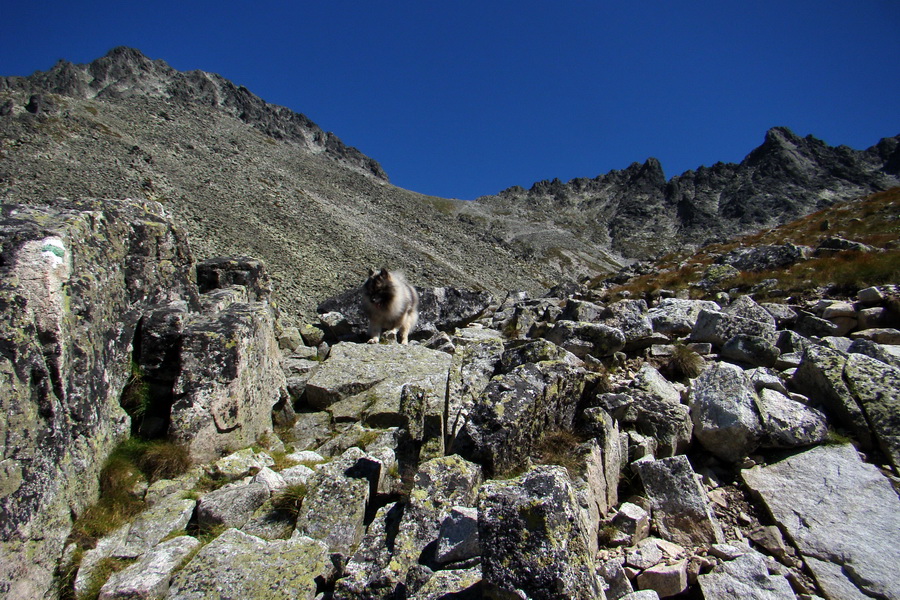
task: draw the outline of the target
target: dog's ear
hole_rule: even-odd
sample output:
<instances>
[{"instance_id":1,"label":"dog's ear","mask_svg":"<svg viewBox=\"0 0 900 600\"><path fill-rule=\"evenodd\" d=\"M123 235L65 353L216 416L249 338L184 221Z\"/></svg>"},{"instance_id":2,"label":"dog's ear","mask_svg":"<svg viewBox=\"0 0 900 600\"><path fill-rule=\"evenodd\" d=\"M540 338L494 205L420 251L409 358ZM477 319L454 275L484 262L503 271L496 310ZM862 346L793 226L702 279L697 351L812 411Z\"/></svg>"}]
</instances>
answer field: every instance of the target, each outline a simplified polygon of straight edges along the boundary
<instances>
[{"instance_id":1,"label":"dog's ear","mask_svg":"<svg viewBox=\"0 0 900 600\"><path fill-rule=\"evenodd\" d=\"M389 275L389 271L386 269L388 268L383 267L380 272L380 276L384 277L388 277Z\"/></svg>"},{"instance_id":2,"label":"dog's ear","mask_svg":"<svg viewBox=\"0 0 900 600\"><path fill-rule=\"evenodd\" d=\"M368 276L371 277L375 274L375 269L371 267L369 267L368 270Z\"/></svg>"}]
</instances>

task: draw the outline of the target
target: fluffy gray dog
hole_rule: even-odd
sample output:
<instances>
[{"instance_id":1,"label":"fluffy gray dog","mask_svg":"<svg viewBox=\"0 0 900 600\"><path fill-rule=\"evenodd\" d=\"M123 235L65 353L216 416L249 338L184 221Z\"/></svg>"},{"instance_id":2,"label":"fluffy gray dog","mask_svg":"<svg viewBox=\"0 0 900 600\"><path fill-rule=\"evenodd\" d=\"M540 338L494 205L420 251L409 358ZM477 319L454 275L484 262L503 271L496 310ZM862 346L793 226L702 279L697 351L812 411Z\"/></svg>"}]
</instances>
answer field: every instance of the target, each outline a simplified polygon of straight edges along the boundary
<instances>
[{"instance_id":1,"label":"fluffy gray dog","mask_svg":"<svg viewBox=\"0 0 900 600\"><path fill-rule=\"evenodd\" d=\"M388 271L385 267L377 272L371 268L362 289L363 306L369 319L369 343L379 343L382 331L389 333L396 332L399 344L407 344L409 334L418 322L418 293L405 279L401 273Z\"/></svg>"}]
</instances>

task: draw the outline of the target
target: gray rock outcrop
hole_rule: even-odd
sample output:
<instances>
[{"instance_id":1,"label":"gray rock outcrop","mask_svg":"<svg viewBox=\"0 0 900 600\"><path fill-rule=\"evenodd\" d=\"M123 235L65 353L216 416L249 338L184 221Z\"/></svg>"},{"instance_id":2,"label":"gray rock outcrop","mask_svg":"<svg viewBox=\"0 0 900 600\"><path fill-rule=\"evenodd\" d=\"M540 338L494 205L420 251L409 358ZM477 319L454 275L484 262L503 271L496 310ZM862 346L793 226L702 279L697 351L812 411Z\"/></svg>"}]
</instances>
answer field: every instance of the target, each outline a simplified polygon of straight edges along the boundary
<instances>
[{"instance_id":1,"label":"gray rock outcrop","mask_svg":"<svg viewBox=\"0 0 900 600\"><path fill-rule=\"evenodd\" d=\"M747 485L761 498L775 519L797 545L818 583L829 598L856 599L878 597L890 599L900 598L900 585L896 576L896 565L900 563L900 552L896 543L900 530L900 501L889 480L872 465L863 463L852 445L817 447L774 464L743 471L742 476Z\"/></svg>"},{"instance_id":2,"label":"gray rock outcrop","mask_svg":"<svg viewBox=\"0 0 900 600\"><path fill-rule=\"evenodd\" d=\"M266 541L230 528L203 548L173 579L164 600L200 600L206 598L228 597L284 599L301 599L311 600L317 595L317 581L332 578L334 570L324 543L305 537L297 537L287 540Z\"/></svg>"},{"instance_id":3,"label":"gray rock outcrop","mask_svg":"<svg viewBox=\"0 0 900 600\"><path fill-rule=\"evenodd\" d=\"M0 452L0 593L16 597L40 597L46 592L73 518L97 498L99 473L103 459L130 430L130 419L118 402L129 376L132 345L141 316L155 306L177 300L196 306L197 292L190 280L192 257L183 234L172 226L158 202L126 201L60 201L45 207L3 205L0 238L3 319L0 329L2 344L0 395Z\"/></svg>"},{"instance_id":4,"label":"gray rock outcrop","mask_svg":"<svg viewBox=\"0 0 900 600\"><path fill-rule=\"evenodd\" d=\"M681 544L710 544L724 541L721 526L713 513L704 491L696 479L693 469L684 454L655 461L640 462L636 464L645 489L650 499L661 535L666 539Z\"/></svg>"},{"instance_id":5,"label":"gray rock outcrop","mask_svg":"<svg viewBox=\"0 0 900 600\"><path fill-rule=\"evenodd\" d=\"M478 529L482 547L482 571L485 584L495 597L514 594L519 589L530 598L551 600L562 597L587 600L602 597L602 588L597 575L594 558L590 551L589 532L564 469L557 467L538 467L516 479L505 481L492 481L483 486L479 496L479 518Z\"/></svg>"}]
</instances>

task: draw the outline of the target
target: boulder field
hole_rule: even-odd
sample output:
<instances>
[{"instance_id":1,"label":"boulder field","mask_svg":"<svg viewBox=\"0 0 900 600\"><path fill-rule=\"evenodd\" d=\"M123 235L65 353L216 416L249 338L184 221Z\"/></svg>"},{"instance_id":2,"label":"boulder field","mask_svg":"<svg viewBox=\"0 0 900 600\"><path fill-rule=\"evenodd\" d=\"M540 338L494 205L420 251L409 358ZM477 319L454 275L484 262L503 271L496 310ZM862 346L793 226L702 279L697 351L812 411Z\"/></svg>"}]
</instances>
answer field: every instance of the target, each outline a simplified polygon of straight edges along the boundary
<instances>
[{"instance_id":1,"label":"boulder field","mask_svg":"<svg viewBox=\"0 0 900 600\"><path fill-rule=\"evenodd\" d=\"M800 304L759 304L750 296L701 301L666 293L656 299L610 299L583 288L536 298L517 291L497 300L487 293L453 288L421 288L422 315L410 345L363 343L365 325L353 290L322 303L318 322L284 327L263 262L244 256L198 262L161 205L147 201L59 201L47 206L4 206L0 228L0 404L0 595L7 598L130 598L533 599L766 598L900 598L896 574L900 528L900 333L896 329L896 287L862 289L855 298L820 298ZM181 476L137 482L130 492L145 509L115 531L87 541L72 536L73 526L102 496L101 471L117 445L129 438L165 439L184 449L192 466ZM140 412L129 402L137 380L147 389Z\"/></svg>"}]
</instances>

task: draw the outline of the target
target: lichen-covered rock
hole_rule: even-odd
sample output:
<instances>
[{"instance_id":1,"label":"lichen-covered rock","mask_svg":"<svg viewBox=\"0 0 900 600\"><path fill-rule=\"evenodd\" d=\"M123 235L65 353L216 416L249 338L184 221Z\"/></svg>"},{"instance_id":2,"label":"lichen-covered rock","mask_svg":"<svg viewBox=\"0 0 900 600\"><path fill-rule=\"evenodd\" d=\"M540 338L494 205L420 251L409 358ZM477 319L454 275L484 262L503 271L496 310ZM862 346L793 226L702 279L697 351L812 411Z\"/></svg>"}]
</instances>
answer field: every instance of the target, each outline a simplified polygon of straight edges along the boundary
<instances>
[{"instance_id":1,"label":"lichen-covered rock","mask_svg":"<svg viewBox=\"0 0 900 600\"><path fill-rule=\"evenodd\" d=\"M241 256L229 256L210 259L199 262L196 267L198 285L200 293L204 294L213 290L228 288L234 286L240 286L245 289L248 297L244 302L260 302L269 300L272 292L272 285L265 264L259 259Z\"/></svg>"},{"instance_id":2,"label":"lichen-covered rock","mask_svg":"<svg viewBox=\"0 0 900 600\"><path fill-rule=\"evenodd\" d=\"M693 428L689 407L681 403L680 393L651 365L643 365L629 386L626 394L605 394L598 398L599 404L617 419L631 425L644 435L650 436L657 441L657 456L671 456L685 451L691 439Z\"/></svg>"},{"instance_id":3,"label":"lichen-covered rock","mask_svg":"<svg viewBox=\"0 0 900 600\"><path fill-rule=\"evenodd\" d=\"M341 343L333 348L329 357L306 384L306 401L313 407L327 410L335 416L344 419L356 418L372 427L385 428L394 426L417 430L420 436L427 430L433 440L443 444L444 420L448 375L453 358L448 354L416 345L384 345Z\"/></svg>"},{"instance_id":4,"label":"lichen-covered rock","mask_svg":"<svg viewBox=\"0 0 900 600\"><path fill-rule=\"evenodd\" d=\"M819 345L811 344L804 350L801 361L793 377L793 381L798 391L810 398L815 398L834 421L835 425L848 429L861 444L864 449L874 448L874 440L863 412L847 385L844 375L844 368L847 361L847 354Z\"/></svg>"},{"instance_id":5,"label":"lichen-covered rock","mask_svg":"<svg viewBox=\"0 0 900 600\"><path fill-rule=\"evenodd\" d=\"M266 467L270 467L274 465L274 460L271 456L264 452L255 450L252 448L244 448L221 458L213 464L213 472L217 475L225 478L229 480L235 480L248 475L252 472Z\"/></svg>"},{"instance_id":6,"label":"lichen-covered rock","mask_svg":"<svg viewBox=\"0 0 900 600\"><path fill-rule=\"evenodd\" d=\"M535 363L549 361L561 361L573 367L583 366L584 362L575 355L554 343L542 338L510 342L504 346L497 371L501 374L510 372L517 367L529 363Z\"/></svg>"},{"instance_id":7,"label":"lichen-covered rock","mask_svg":"<svg viewBox=\"0 0 900 600\"><path fill-rule=\"evenodd\" d=\"M781 245L763 245L737 248L720 257L717 262L730 265L741 271L765 271L787 267L808 257L812 249L790 243Z\"/></svg>"},{"instance_id":8,"label":"lichen-covered rock","mask_svg":"<svg viewBox=\"0 0 900 600\"><path fill-rule=\"evenodd\" d=\"M892 345L883 345L869 340L861 339L857 339L852 342L848 349L848 353L854 353L863 354L895 367L900 368L900 346Z\"/></svg>"},{"instance_id":9,"label":"lichen-covered rock","mask_svg":"<svg viewBox=\"0 0 900 600\"><path fill-rule=\"evenodd\" d=\"M343 577L336 582L334 596L335 600L361 600L374 597L388 597L399 583L398 574L388 569L395 538L403 510L402 505L398 503L391 503L379 509L355 552L345 567Z\"/></svg>"},{"instance_id":10,"label":"lichen-covered rock","mask_svg":"<svg viewBox=\"0 0 900 600\"><path fill-rule=\"evenodd\" d=\"M738 363L758 367L773 367L780 355L780 351L773 342L764 337L742 334L738 334L727 341L721 348L721 356Z\"/></svg>"},{"instance_id":11,"label":"lichen-covered rock","mask_svg":"<svg viewBox=\"0 0 900 600\"><path fill-rule=\"evenodd\" d=\"M6 349L0 358L0 548L0 595L22 598L45 598L73 518L97 498L99 469L115 444L129 432L130 420L119 405L120 393L130 374L132 347L138 322L152 307L179 300L196 307L198 294L191 281L191 255L184 236L171 223L160 203L132 200L58 200L47 206L3 205L0 220L0 344Z\"/></svg>"},{"instance_id":12,"label":"lichen-covered rock","mask_svg":"<svg viewBox=\"0 0 900 600\"><path fill-rule=\"evenodd\" d=\"M851 354L847 359L843 374L850 389L866 416L878 446L893 466L896 472L900 473L900 369L886 364L862 354Z\"/></svg>"},{"instance_id":13,"label":"lichen-covered rock","mask_svg":"<svg viewBox=\"0 0 900 600\"><path fill-rule=\"evenodd\" d=\"M438 563L445 564L469 559L480 555L481 550L478 536L477 523L477 509L470 507L453 507L441 523L435 558Z\"/></svg>"},{"instance_id":14,"label":"lichen-covered rock","mask_svg":"<svg viewBox=\"0 0 900 600\"><path fill-rule=\"evenodd\" d=\"M767 323L733 314L703 309L699 314L689 337L690 342L708 342L721 348L728 340L739 334L743 334L760 337L775 341L775 332L774 319Z\"/></svg>"},{"instance_id":15,"label":"lichen-covered rock","mask_svg":"<svg viewBox=\"0 0 900 600\"><path fill-rule=\"evenodd\" d=\"M682 545L705 545L724 541L722 529L711 509L705 493L694 472L686 456L681 455L653 461L639 461L636 465L646 493L651 502L654 519L660 534L663 538Z\"/></svg>"},{"instance_id":16,"label":"lichen-covered rock","mask_svg":"<svg viewBox=\"0 0 900 600\"><path fill-rule=\"evenodd\" d=\"M605 311L604 307L592 302L571 298L566 301L564 309L560 316L562 320L589 322L598 322Z\"/></svg>"},{"instance_id":17,"label":"lichen-covered rock","mask_svg":"<svg viewBox=\"0 0 900 600\"><path fill-rule=\"evenodd\" d=\"M823 442L827 438L828 428L827 418L821 411L803 404L778 391L765 388L759 392L757 405L759 409L763 431L762 445L766 447L787 448L811 445Z\"/></svg>"},{"instance_id":18,"label":"lichen-covered rock","mask_svg":"<svg viewBox=\"0 0 900 600\"><path fill-rule=\"evenodd\" d=\"M274 319L269 305L261 301L248 304L235 304L220 313L196 315L186 324L181 343L181 370L175 383L169 435L171 439L188 447L193 460L200 462L212 460L228 452L255 444L262 437L274 438L271 412L273 407L288 396L283 372L280 365L281 354L274 335Z\"/></svg>"},{"instance_id":19,"label":"lichen-covered rock","mask_svg":"<svg viewBox=\"0 0 900 600\"><path fill-rule=\"evenodd\" d=\"M504 351L502 340L496 338L471 343L461 344L454 353L449 371L447 407L447 434L451 449L456 436L466 421L469 413L476 400L494 375Z\"/></svg>"},{"instance_id":20,"label":"lichen-covered rock","mask_svg":"<svg viewBox=\"0 0 900 600\"><path fill-rule=\"evenodd\" d=\"M756 395L753 385L739 367L726 363L719 363L704 371L695 381L691 391L690 404L695 436L707 450L723 460L736 461L745 457L758 447L762 429L756 407Z\"/></svg>"},{"instance_id":21,"label":"lichen-covered rock","mask_svg":"<svg viewBox=\"0 0 900 600\"><path fill-rule=\"evenodd\" d=\"M760 322L774 329L776 325L776 319L769 311L755 302L751 296L747 295L742 295L737 298L722 311L724 313Z\"/></svg>"},{"instance_id":22,"label":"lichen-covered rock","mask_svg":"<svg viewBox=\"0 0 900 600\"><path fill-rule=\"evenodd\" d=\"M235 529L229 529L202 549L174 578L165 600L226 600L232 598L278 600L313 600L317 592L317 582L330 579L335 571L324 543L306 537L269 541L245 534Z\"/></svg>"},{"instance_id":23,"label":"lichen-covered rock","mask_svg":"<svg viewBox=\"0 0 900 600\"><path fill-rule=\"evenodd\" d=\"M437 572L415 592L415 596L410 596L410 600L446 600L452 598L458 598L462 600L469 598L473 600L482 597L482 574L479 565L469 569L450 569Z\"/></svg>"},{"instance_id":24,"label":"lichen-covered rock","mask_svg":"<svg viewBox=\"0 0 900 600\"><path fill-rule=\"evenodd\" d=\"M478 399L470 413L468 421L457 439L456 447L463 456L483 464L490 473L505 472L523 465L544 433L555 429L572 430L577 406L585 390L586 373L559 362L541 362L522 365L508 374L497 376L492 380Z\"/></svg>"},{"instance_id":25,"label":"lichen-covered rock","mask_svg":"<svg viewBox=\"0 0 900 600\"><path fill-rule=\"evenodd\" d=\"M720 311L721 307L716 303L711 301L670 298L666 298L661 300L657 306L649 310L648 317L651 321L654 331L668 335L684 335L690 333L695 325L701 310Z\"/></svg>"},{"instance_id":26,"label":"lichen-covered rock","mask_svg":"<svg viewBox=\"0 0 900 600\"><path fill-rule=\"evenodd\" d=\"M627 455L623 456L619 423L611 415L601 408L595 407L584 410L582 417L582 430L596 441L600 460L596 465L595 480L591 483L598 488L598 509L603 516L618 504L618 483L623 466L627 461Z\"/></svg>"},{"instance_id":27,"label":"lichen-covered rock","mask_svg":"<svg viewBox=\"0 0 900 600\"><path fill-rule=\"evenodd\" d=\"M420 563L427 564L434 561L434 556L423 555L427 547L438 539L441 524L455 506L471 507L475 505L478 489L482 480L482 472L480 466L465 460L456 454L431 460L422 464L416 474L395 542L391 564L394 569L401 572L408 570L413 564Z\"/></svg>"},{"instance_id":28,"label":"lichen-covered rock","mask_svg":"<svg viewBox=\"0 0 900 600\"><path fill-rule=\"evenodd\" d=\"M555 323L552 329L545 334L545 338L583 359L589 354L598 358L612 355L625 347L626 340L622 330L596 323L560 320Z\"/></svg>"},{"instance_id":29,"label":"lichen-covered rock","mask_svg":"<svg viewBox=\"0 0 900 600\"><path fill-rule=\"evenodd\" d=\"M170 582L175 572L189 556L201 546L201 542L194 537L183 535L161 543L145 554L135 563L121 571L114 573L100 589L99 600L117 600L154 599L163 597L169 589Z\"/></svg>"},{"instance_id":30,"label":"lichen-covered rock","mask_svg":"<svg viewBox=\"0 0 900 600\"><path fill-rule=\"evenodd\" d=\"M502 598L520 590L535 600L555 600L559 598L590 600L603 596L593 554L590 550L589 531L565 470L561 467L540 466L515 479L485 482L479 495L479 534L482 546L482 570L487 598Z\"/></svg>"},{"instance_id":31,"label":"lichen-covered rock","mask_svg":"<svg viewBox=\"0 0 900 600\"><path fill-rule=\"evenodd\" d=\"M608 305L603 312L600 319L601 323L620 330L624 334L625 340L624 350L629 352L648 347L654 331L652 322L648 315L648 307L644 300L623 299Z\"/></svg>"},{"instance_id":32,"label":"lichen-covered rock","mask_svg":"<svg viewBox=\"0 0 900 600\"><path fill-rule=\"evenodd\" d=\"M111 555L118 558L126 558L131 559L139 557L171 534L184 531L194 513L196 501L182 497L181 493L174 493L154 505L142 513L131 523L124 541Z\"/></svg>"},{"instance_id":33,"label":"lichen-covered rock","mask_svg":"<svg viewBox=\"0 0 900 600\"><path fill-rule=\"evenodd\" d=\"M370 481L355 474L354 469L366 454L358 448L350 448L340 457L320 467L308 483L309 490L305 497L298 517L294 536L306 536L320 540L326 544L330 552L349 558L365 533L364 519L370 491Z\"/></svg>"},{"instance_id":34,"label":"lichen-covered rock","mask_svg":"<svg viewBox=\"0 0 900 600\"><path fill-rule=\"evenodd\" d=\"M197 506L197 519L200 526L209 530L220 527L240 528L249 520L251 516L270 496L269 489L264 484L256 483L247 484L239 482L224 486L219 489L204 495L200 500Z\"/></svg>"}]
</instances>

